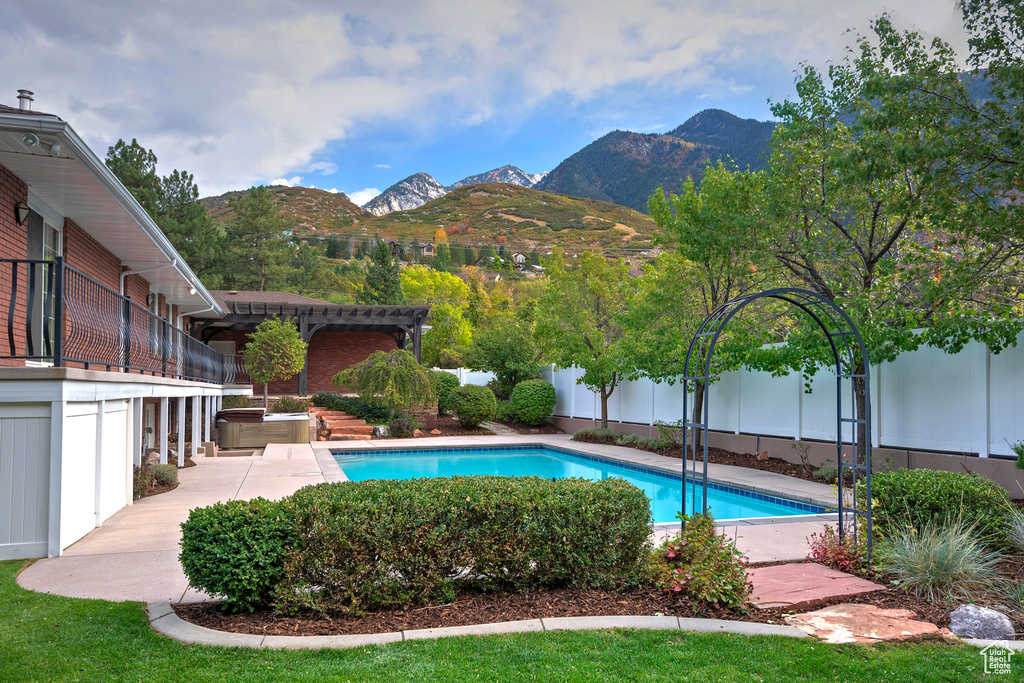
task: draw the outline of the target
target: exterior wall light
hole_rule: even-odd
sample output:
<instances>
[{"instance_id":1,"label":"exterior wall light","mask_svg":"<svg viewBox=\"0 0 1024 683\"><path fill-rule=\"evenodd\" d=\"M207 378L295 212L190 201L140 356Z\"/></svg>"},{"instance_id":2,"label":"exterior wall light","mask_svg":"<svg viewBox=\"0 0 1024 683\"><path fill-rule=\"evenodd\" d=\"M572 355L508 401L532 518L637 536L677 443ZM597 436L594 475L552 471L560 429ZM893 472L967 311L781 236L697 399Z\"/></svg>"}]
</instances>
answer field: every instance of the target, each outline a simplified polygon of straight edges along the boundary
<instances>
[{"instance_id":1,"label":"exterior wall light","mask_svg":"<svg viewBox=\"0 0 1024 683\"><path fill-rule=\"evenodd\" d=\"M31 212L30 206L23 202L19 202L15 207L15 211L16 221L18 225L24 225L27 221Z\"/></svg>"}]
</instances>

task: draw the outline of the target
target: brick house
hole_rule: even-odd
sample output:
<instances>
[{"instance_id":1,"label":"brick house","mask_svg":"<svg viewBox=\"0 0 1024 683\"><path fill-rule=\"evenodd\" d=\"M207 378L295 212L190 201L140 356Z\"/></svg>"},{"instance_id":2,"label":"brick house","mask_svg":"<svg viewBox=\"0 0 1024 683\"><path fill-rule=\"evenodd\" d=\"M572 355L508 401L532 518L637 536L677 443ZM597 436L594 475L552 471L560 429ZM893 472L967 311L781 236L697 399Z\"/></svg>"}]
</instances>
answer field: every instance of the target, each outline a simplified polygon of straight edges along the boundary
<instances>
[{"instance_id":1,"label":"brick house","mask_svg":"<svg viewBox=\"0 0 1024 683\"><path fill-rule=\"evenodd\" d=\"M193 318L191 334L216 350L229 355L240 354L251 331L266 318L274 316L293 319L308 344L306 366L300 374L287 380L270 382L268 394L307 396L318 391L337 390L330 382L335 374L360 362L376 351L388 351L406 347L406 339L410 342L411 349L419 361L422 325L429 312L428 306L384 306L338 305L290 293L213 290L213 294L224 314L200 313ZM253 388L257 394L262 393L262 387L258 385Z\"/></svg>"},{"instance_id":2,"label":"brick house","mask_svg":"<svg viewBox=\"0 0 1024 683\"><path fill-rule=\"evenodd\" d=\"M162 462L167 462L169 434L174 429L179 445L209 440L211 416L225 394L252 394L236 360L189 337L182 328L196 312L221 313L220 307L148 215L67 122L54 115L31 110L31 92L19 90L20 108L0 106L0 321L0 405L0 559L55 556L132 501L132 466L140 463L144 446L159 448ZM186 408L192 411L192 434L185 435Z\"/></svg>"}]
</instances>

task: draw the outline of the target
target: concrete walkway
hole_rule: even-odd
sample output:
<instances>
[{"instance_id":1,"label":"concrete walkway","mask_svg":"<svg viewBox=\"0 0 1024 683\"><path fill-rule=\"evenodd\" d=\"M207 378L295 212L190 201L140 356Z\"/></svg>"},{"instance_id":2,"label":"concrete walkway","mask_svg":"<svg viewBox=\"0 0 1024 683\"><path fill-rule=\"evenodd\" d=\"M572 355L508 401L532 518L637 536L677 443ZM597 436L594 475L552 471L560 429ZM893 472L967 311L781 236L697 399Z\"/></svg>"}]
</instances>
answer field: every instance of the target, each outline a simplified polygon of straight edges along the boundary
<instances>
[{"instance_id":1,"label":"concrete walkway","mask_svg":"<svg viewBox=\"0 0 1024 683\"><path fill-rule=\"evenodd\" d=\"M346 479L329 450L392 448L546 444L669 472L681 473L682 461L628 448L571 442L569 435L494 436L452 437L281 445L271 445L249 457L196 458L197 467L179 470L179 487L173 491L138 501L118 512L97 529L67 549L61 557L39 560L20 574L18 581L23 588L73 597L152 602L186 602L207 600L207 596L190 588L177 559L181 525L192 508L229 500L258 497L278 499L310 484ZM788 522L785 518L729 523L723 527L752 562L803 559L807 553L806 537L824 526L825 519L811 516ZM832 488L771 473L712 464L708 470L710 480L823 505L834 504ZM671 533L673 525L658 525L660 537Z\"/></svg>"}]
</instances>

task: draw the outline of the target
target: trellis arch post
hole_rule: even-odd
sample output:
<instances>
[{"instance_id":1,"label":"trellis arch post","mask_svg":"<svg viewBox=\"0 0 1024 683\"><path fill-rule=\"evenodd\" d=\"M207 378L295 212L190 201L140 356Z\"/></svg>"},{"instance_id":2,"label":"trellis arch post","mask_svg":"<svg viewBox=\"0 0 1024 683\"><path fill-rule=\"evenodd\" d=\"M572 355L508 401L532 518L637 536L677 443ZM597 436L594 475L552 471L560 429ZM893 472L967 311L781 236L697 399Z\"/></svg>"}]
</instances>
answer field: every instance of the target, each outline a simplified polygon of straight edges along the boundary
<instances>
[{"instance_id":1,"label":"trellis arch post","mask_svg":"<svg viewBox=\"0 0 1024 683\"><path fill-rule=\"evenodd\" d=\"M814 320L826 336L832 350L836 373L836 458L838 473L839 534L852 533L855 542L862 535L867 541L869 560L872 546L871 487L870 365L863 340L855 324L835 303L811 291L793 288L777 288L743 296L725 303L706 318L689 344L683 375L683 460L682 513L687 515L688 483L692 481L694 493L689 496L692 514L698 512L695 484L698 478L696 453L689 476L687 472L688 435L691 430L701 429L703 450L703 466L700 478L703 488L700 512L707 513L708 465L709 385L712 357L719 338L730 320L746 306L760 299L771 298L787 302L801 309ZM690 406L690 391L694 382L703 382L703 416L697 421ZM865 396L865 408L862 418L856 415L856 384L858 379L862 380ZM843 380L849 380L851 417L843 417ZM865 460L859 463L857 456L859 429L863 424ZM861 478L864 482L866 495L863 510L859 505L855 486ZM848 424L850 433L850 454L844 452L843 429ZM847 472L852 474L853 485L848 487L846 483ZM856 372L859 365L863 372Z\"/></svg>"}]
</instances>

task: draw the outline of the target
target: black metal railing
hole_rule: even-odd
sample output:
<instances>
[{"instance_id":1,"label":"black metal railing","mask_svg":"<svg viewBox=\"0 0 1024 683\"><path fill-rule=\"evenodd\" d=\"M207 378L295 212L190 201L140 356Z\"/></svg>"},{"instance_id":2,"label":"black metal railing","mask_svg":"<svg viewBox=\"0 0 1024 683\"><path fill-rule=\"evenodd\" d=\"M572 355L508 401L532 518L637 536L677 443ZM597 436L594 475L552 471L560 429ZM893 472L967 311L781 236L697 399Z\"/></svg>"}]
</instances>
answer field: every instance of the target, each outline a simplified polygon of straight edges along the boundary
<instances>
[{"instance_id":1,"label":"black metal railing","mask_svg":"<svg viewBox=\"0 0 1024 683\"><path fill-rule=\"evenodd\" d=\"M52 260L0 259L0 306L6 306L5 314L7 343L0 348L0 358L51 363L55 366L73 366L227 384L247 384L249 380L240 356L221 354L132 300L65 263L61 256Z\"/></svg>"}]
</instances>

